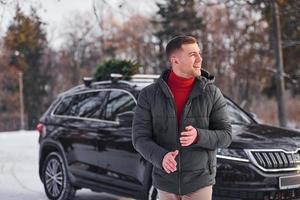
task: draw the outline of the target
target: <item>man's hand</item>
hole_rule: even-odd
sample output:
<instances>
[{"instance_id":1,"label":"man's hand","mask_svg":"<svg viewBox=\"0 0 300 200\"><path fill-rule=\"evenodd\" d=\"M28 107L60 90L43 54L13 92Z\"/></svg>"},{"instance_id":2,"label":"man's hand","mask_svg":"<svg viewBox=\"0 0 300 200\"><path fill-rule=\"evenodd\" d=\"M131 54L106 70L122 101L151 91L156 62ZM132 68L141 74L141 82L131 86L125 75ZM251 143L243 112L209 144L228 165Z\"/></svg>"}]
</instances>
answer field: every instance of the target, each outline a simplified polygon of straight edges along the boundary
<instances>
[{"instance_id":1,"label":"man's hand","mask_svg":"<svg viewBox=\"0 0 300 200\"><path fill-rule=\"evenodd\" d=\"M167 153L164 157L162 163L163 169L168 173L169 173L173 172L177 170L177 163L175 159L178 154L178 150L175 150L175 151Z\"/></svg>"},{"instance_id":2,"label":"man's hand","mask_svg":"<svg viewBox=\"0 0 300 200\"><path fill-rule=\"evenodd\" d=\"M197 131L193 126L189 125L190 126L186 126L185 129L187 131L181 132L180 142L182 147L183 146L188 146L194 143L199 138L197 138L198 136Z\"/></svg>"}]
</instances>

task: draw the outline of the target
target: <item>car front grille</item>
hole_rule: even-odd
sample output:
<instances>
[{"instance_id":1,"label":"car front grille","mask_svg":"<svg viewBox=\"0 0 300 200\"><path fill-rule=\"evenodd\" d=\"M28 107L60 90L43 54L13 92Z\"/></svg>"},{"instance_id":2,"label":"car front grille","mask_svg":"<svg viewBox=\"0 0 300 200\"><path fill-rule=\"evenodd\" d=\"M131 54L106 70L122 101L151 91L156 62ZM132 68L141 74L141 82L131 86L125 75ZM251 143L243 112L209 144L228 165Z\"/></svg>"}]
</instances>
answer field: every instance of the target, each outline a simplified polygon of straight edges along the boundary
<instances>
[{"instance_id":1,"label":"car front grille","mask_svg":"<svg viewBox=\"0 0 300 200\"><path fill-rule=\"evenodd\" d=\"M287 152L283 150L250 150L250 156L255 164L259 167L265 171L280 171L299 170L300 168L300 151L291 152Z\"/></svg>"}]
</instances>

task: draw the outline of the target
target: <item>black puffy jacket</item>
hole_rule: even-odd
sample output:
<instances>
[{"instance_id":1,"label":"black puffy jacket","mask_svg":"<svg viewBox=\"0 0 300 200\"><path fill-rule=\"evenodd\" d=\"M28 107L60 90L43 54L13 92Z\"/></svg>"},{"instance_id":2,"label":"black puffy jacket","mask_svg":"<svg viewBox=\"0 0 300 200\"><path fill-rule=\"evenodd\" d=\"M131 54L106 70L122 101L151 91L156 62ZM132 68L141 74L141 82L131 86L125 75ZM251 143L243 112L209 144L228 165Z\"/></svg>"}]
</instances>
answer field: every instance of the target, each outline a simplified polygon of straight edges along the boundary
<instances>
[{"instance_id":1,"label":"black puffy jacket","mask_svg":"<svg viewBox=\"0 0 300 200\"><path fill-rule=\"evenodd\" d=\"M180 128L177 124L175 103L170 89L167 84L167 79L170 71L166 70L156 82L148 86L142 90L139 96L134 118L132 138L134 147L144 158L152 163L154 167L152 173L153 185L160 190L182 195L190 193L195 191L202 187L214 184L216 172L216 149L229 146L232 140L231 129L226 107L226 102L220 90L213 84L214 78L207 72L203 70L201 76L197 77L182 114ZM182 147L179 140L180 134L187 125L191 125L197 129L198 135L198 142L187 147ZM169 174L164 171L162 167L162 161L165 154L175 150L179 150L179 154L176 158L177 164L177 171Z\"/></svg>"}]
</instances>

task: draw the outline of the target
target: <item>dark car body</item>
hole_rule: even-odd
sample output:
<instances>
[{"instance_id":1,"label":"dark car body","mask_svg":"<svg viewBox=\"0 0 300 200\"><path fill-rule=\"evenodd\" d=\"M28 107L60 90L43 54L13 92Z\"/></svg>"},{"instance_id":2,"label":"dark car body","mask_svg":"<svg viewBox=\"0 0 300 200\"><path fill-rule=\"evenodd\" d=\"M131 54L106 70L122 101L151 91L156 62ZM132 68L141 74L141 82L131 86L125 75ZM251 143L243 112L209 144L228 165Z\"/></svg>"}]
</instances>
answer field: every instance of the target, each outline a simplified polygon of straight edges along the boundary
<instances>
[{"instance_id":1,"label":"dark car body","mask_svg":"<svg viewBox=\"0 0 300 200\"><path fill-rule=\"evenodd\" d=\"M94 191L106 192L138 199L156 199L156 192L151 183L152 165L141 157L132 146L131 133L131 122L138 95L141 89L153 81L149 79L137 80L128 81L116 80L91 83L75 87L59 95L42 117L38 128L40 132L40 143L39 170L41 179L44 184L47 196L51 199L72 199L75 190L81 188L89 188ZM296 131L259 124L236 104L226 97L233 130L233 141L229 148L218 150L218 156L216 183L214 187L214 199L253 199L257 200L276 199L292 199L300 198L300 178L298 174L300 169L300 133ZM61 171L48 175L54 169L61 167ZM51 189L51 182L60 184Z\"/></svg>"}]
</instances>

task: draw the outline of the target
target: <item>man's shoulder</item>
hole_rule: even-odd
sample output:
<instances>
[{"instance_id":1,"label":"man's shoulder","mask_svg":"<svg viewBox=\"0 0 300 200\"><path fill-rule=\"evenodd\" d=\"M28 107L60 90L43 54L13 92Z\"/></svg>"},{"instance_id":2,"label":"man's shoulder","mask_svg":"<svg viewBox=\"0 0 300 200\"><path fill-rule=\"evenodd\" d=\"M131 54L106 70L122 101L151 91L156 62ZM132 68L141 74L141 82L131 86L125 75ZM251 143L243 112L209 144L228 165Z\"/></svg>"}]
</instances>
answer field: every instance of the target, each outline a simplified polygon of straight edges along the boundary
<instances>
[{"instance_id":1,"label":"man's shoulder","mask_svg":"<svg viewBox=\"0 0 300 200\"><path fill-rule=\"evenodd\" d=\"M143 88L140 92L138 99L138 104L142 105L149 104L153 99L155 95L155 93L157 90L157 83L153 83Z\"/></svg>"},{"instance_id":2,"label":"man's shoulder","mask_svg":"<svg viewBox=\"0 0 300 200\"><path fill-rule=\"evenodd\" d=\"M206 86L206 87L208 91L213 93L218 89L220 89L213 83L211 83Z\"/></svg>"},{"instance_id":3,"label":"man's shoulder","mask_svg":"<svg viewBox=\"0 0 300 200\"><path fill-rule=\"evenodd\" d=\"M141 93L152 93L156 91L158 87L158 83L157 82L153 82L155 83L152 83L149 85L145 87L141 90Z\"/></svg>"},{"instance_id":4,"label":"man's shoulder","mask_svg":"<svg viewBox=\"0 0 300 200\"><path fill-rule=\"evenodd\" d=\"M208 85L207 84L206 90L212 100L216 98L220 98L218 97L222 96L222 93L220 88L213 83L212 83Z\"/></svg>"}]
</instances>

